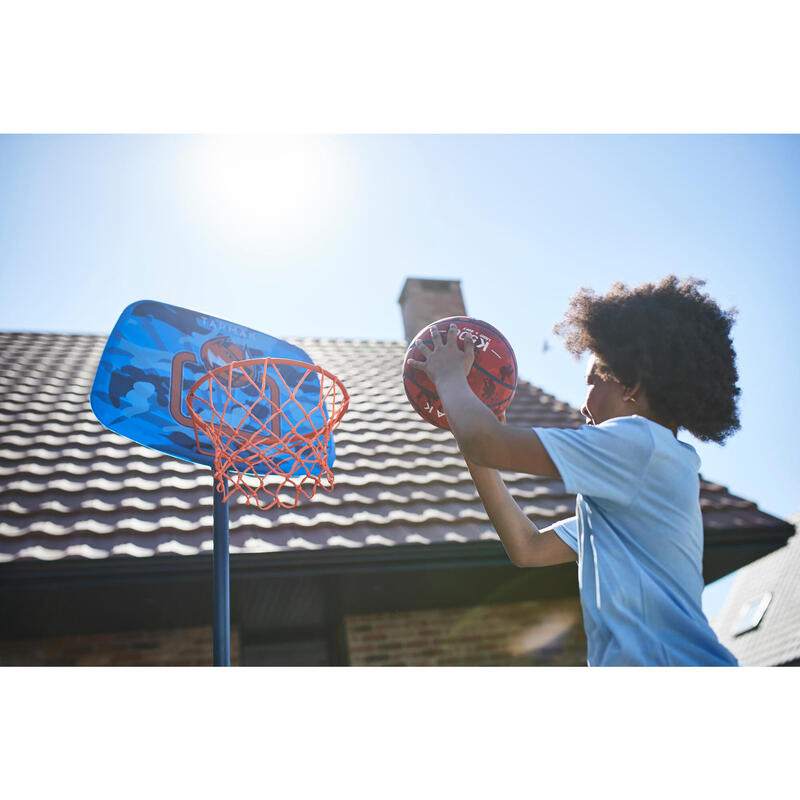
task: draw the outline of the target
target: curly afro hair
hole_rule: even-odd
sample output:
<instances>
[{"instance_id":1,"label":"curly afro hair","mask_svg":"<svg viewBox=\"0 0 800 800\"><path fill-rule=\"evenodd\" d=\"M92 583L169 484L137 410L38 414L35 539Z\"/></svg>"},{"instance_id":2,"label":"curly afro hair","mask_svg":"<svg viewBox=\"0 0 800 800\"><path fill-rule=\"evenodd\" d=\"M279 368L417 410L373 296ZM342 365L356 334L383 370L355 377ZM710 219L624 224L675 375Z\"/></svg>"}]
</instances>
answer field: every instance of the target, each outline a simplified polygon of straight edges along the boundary
<instances>
[{"instance_id":1,"label":"curly afro hair","mask_svg":"<svg viewBox=\"0 0 800 800\"><path fill-rule=\"evenodd\" d=\"M568 351L578 359L587 349L597 357L597 372L604 378L618 381L628 389L640 381L655 417L671 427L684 428L701 440L721 443L740 427L737 398L742 391L736 386L738 375L730 332L737 310L722 311L713 299L699 290L706 282L695 278L682 280L669 276L657 284L646 284L631 290L618 281L606 295L599 296L584 287L573 297L563 320L554 327L554 332L563 337Z\"/></svg>"}]
</instances>

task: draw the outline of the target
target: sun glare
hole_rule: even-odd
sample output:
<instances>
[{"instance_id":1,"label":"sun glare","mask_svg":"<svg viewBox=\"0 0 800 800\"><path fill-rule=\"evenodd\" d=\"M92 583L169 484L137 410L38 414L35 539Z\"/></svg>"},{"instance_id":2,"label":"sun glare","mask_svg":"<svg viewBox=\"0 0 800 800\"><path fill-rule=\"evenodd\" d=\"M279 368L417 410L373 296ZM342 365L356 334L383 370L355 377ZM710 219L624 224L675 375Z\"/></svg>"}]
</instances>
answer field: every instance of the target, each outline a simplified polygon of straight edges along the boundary
<instances>
[{"instance_id":1,"label":"sun glare","mask_svg":"<svg viewBox=\"0 0 800 800\"><path fill-rule=\"evenodd\" d=\"M278 137L272 136L202 137L194 146L188 164L189 202L202 218L202 224L218 232L232 243L248 246L290 246L297 242L317 238L335 228L342 210L346 184L343 160L330 138L307 136Z\"/></svg>"}]
</instances>

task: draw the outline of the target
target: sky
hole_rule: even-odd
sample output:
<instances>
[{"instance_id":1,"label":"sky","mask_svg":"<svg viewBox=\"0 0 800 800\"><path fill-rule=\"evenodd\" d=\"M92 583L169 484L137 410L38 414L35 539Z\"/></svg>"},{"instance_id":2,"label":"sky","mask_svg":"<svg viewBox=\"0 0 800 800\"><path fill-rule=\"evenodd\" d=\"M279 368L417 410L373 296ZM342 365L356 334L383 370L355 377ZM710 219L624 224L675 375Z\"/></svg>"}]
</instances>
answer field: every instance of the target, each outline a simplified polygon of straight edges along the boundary
<instances>
[{"instance_id":1,"label":"sky","mask_svg":"<svg viewBox=\"0 0 800 800\"><path fill-rule=\"evenodd\" d=\"M407 277L460 279L467 312L498 327L514 346L522 378L580 409L584 394L584 363L571 358L551 330L581 286L604 292L617 280L634 286L673 274L706 279L706 290L724 307L739 309L733 333L740 375L742 429L723 446L699 443L683 431L679 437L699 449L702 475L784 519L800 508L800 442L791 411L800 393L798 289L800 285L800 137L757 135L415 135L309 136L6 135L0 137L0 330L109 334L122 309L135 300L154 299L219 316L274 335L399 341L405 338L397 300Z\"/></svg>"}]
</instances>

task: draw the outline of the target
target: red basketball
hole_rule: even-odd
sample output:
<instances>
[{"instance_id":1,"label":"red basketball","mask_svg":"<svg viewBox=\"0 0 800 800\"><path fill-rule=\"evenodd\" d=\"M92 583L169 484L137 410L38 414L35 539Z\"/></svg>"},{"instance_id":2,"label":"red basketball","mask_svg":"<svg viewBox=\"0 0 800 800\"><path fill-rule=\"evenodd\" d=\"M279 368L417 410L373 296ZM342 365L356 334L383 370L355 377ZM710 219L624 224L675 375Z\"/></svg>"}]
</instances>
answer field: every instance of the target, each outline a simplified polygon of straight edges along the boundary
<instances>
[{"instance_id":1,"label":"red basketball","mask_svg":"<svg viewBox=\"0 0 800 800\"><path fill-rule=\"evenodd\" d=\"M474 347L475 359L467 379L472 390L498 417L508 407L515 393L518 375L516 358L511 346L504 336L490 324L470 317L456 316L439 320L423 328L410 343L405 355L403 369L403 381L406 394L411 404L423 419L438 427L450 429L435 387L424 372L407 364L409 358L420 360L419 355L413 354L418 343L422 342L429 348L433 347L431 328L436 325L446 343L449 326L453 323L457 325L459 345L462 350L465 337L472 336L476 339Z\"/></svg>"}]
</instances>

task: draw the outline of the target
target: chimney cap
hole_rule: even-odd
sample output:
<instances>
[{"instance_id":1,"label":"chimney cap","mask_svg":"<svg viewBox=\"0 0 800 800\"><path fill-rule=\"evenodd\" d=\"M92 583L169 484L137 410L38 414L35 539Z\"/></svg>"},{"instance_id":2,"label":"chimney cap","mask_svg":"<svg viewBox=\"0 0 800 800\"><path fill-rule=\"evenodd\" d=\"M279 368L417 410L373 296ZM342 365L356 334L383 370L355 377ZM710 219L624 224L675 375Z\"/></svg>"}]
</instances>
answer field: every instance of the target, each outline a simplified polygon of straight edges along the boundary
<instances>
[{"instance_id":1,"label":"chimney cap","mask_svg":"<svg viewBox=\"0 0 800 800\"><path fill-rule=\"evenodd\" d=\"M406 279L398 301L401 305L405 301L408 292L410 288L416 287L425 291L442 292L447 292L454 288L460 289L461 279L436 279L428 278L410 277Z\"/></svg>"}]
</instances>

